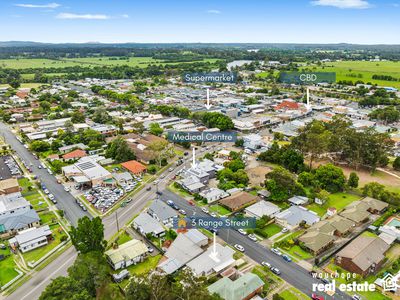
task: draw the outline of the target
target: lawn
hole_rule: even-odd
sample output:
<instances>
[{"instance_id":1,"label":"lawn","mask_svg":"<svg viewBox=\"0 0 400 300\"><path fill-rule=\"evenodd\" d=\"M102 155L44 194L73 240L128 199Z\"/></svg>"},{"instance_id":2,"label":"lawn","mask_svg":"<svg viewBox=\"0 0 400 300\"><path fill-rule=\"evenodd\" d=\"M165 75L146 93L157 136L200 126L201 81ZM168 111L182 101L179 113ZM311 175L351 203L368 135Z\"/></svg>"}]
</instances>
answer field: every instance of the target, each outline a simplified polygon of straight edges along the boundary
<instances>
[{"instance_id":1,"label":"lawn","mask_svg":"<svg viewBox=\"0 0 400 300\"><path fill-rule=\"evenodd\" d=\"M130 266L126 269L132 274L134 274L138 275L142 274L146 274L155 269L158 263L162 256L161 257L161 254L154 256L150 256L145 259L146 260L138 264Z\"/></svg>"},{"instance_id":2,"label":"lawn","mask_svg":"<svg viewBox=\"0 0 400 300\"><path fill-rule=\"evenodd\" d=\"M319 216L323 216L326 212L326 210L330 207L334 207L339 211L340 211L349 204L353 202L354 201L361 199L361 197L357 195L346 193L341 192L339 193L335 193L330 195L328 200L322 205L321 205L314 203L307 206L308 209L313 211L317 213Z\"/></svg>"},{"instance_id":3,"label":"lawn","mask_svg":"<svg viewBox=\"0 0 400 300\"><path fill-rule=\"evenodd\" d=\"M18 273L15 269L16 265L13 259L13 254L11 253L9 247L8 249L8 246L6 250L0 250L0 255L9 256L0 262L0 286L4 285L18 275Z\"/></svg>"},{"instance_id":4,"label":"lawn","mask_svg":"<svg viewBox=\"0 0 400 300\"><path fill-rule=\"evenodd\" d=\"M271 237L276 234L282 231L282 227L277 224L273 223L271 223L263 228L262 231L267 234L268 237Z\"/></svg>"},{"instance_id":5,"label":"lawn","mask_svg":"<svg viewBox=\"0 0 400 300\"><path fill-rule=\"evenodd\" d=\"M49 244L45 246L37 248L31 251L22 254L26 263L31 262L35 262L45 255L61 243L61 237L65 235L63 231L62 227L57 224L50 226L50 228L53 234L53 240L49 242Z\"/></svg>"},{"instance_id":6,"label":"lawn","mask_svg":"<svg viewBox=\"0 0 400 300\"><path fill-rule=\"evenodd\" d=\"M371 79L374 74L379 75L389 75L396 78L400 78L400 62L388 61L373 62L369 61L338 61L336 62L329 62L325 63L320 67L312 68L313 71L330 72L336 72L336 81L345 80L350 80L354 82L360 80L366 83L370 82L381 86L391 86L399 88L400 86L400 81L388 81Z\"/></svg>"},{"instance_id":7,"label":"lawn","mask_svg":"<svg viewBox=\"0 0 400 300\"><path fill-rule=\"evenodd\" d=\"M309 259L313 257L310 253L304 250L299 246L297 245L293 245L289 248L285 248L281 247L279 242L285 240L287 241L296 239L298 237L304 233L304 230L300 230L295 232L288 235L285 235L285 238L279 239L279 241L274 243L274 247L278 247L282 250L287 253L291 256L296 260L302 260Z\"/></svg>"},{"instance_id":8,"label":"lawn","mask_svg":"<svg viewBox=\"0 0 400 300\"><path fill-rule=\"evenodd\" d=\"M215 212L221 216L227 215L231 213L229 210L224 207L220 205L213 205L209 207L209 209L211 212Z\"/></svg>"},{"instance_id":9,"label":"lawn","mask_svg":"<svg viewBox=\"0 0 400 300\"><path fill-rule=\"evenodd\" d=\"M287 289L278 295L284 298L282 299L289 300L305 300L310 298L298 290L292 287L292 288Z\"/></svg>"},{"instance_id":10,"label":"lawn","mask_svg":"<svg viewBox=\"0 0 400 300\"><path fill-rule=\"evenodd\" d=\"M39 215L40 220L42 225L49 225L55 222L56 222L57 218L54 212L48 211L44 212L40 212Z\"/></svg>"},{"instance_id":11,"label":"lawn","mask_svg":"<svg viewBox=\"0 0 400 300\"><path fill-rule=\"evenodd\" d=\"M120 234L117 241L118 245L121 245L131 240L132 240L132 239L129 234L124 231L121 235Z\"/></svg>"}]
</instances>

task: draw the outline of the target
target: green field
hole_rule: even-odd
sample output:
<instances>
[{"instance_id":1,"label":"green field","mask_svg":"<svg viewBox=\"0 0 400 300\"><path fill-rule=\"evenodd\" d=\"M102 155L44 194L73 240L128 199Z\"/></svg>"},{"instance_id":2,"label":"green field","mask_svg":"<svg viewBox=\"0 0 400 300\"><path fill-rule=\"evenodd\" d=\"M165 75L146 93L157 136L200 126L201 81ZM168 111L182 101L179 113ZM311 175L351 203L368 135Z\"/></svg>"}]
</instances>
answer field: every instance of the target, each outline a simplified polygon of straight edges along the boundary
<instances>
[{"instance_id":1,"label":"green field","mask_svg":"<svg viewBox=\"0 0 400 300\"><path fill-rule=\"evenodd\" d=\"M308 209L313 211L316 212L319 216L323 216L326 212L327 208L331 207L335 207L338 211L340 211L345 207L352 202L360 199L360 197L359 196L347 193L333 193L335 194L331 194L325 204L321 205L317 204L314 203L307 206Z\"/></svg>"},{"instance_id":2,"label":"green field","mask_svg":"<svg viewBox=\"0 0 400 300\"><path fill-rule=\"evenodd\" d=\"M332 72L336 72L336 81L345 80L350 80L354 82L360 80L366 83L370 82L377 85L382 86L390 86L400 88L400 81L393 81L376 80L372 79L372 75L389 75L399 79L400 80L400 62L384 61L377 62L365 61L340 61L336 62L328 62L319 67L311 67L313 71Z\"/></svg>"},{"instance_id":3,"label":"green field","mask_svg":"<svg viewBox=\"0 0 400 300\"><path fill-rule=\"evenodd\" d=\"M271 237L278 233L282 230L282 227L277 224L273 223L264 227L262 230L268 237Z\"/></svg>"},{"instance_id":4,"label":"green field","mask_svg":"<svg viewBox=\"0 0 400 300\"><path fill-rule=\"evenodd\" d=\"M110 57L90 57L88 58L75 58L55 60L49 59L28 59L24 58L18 59L0 59L0 67L17 69L38 68L59 68L79 66L83 66L85 65L93 67L94 66L112 66L127 65L133 67L142 67L144 68L151 64L177 64L181 62L168 62L161 60L154 59L150 57L130 57L127 59L110 59ZM204 59L203 62L208 62L212 63L218 60L216 59ZM27 74L23 76L30 78L34 74ZM57 75L61 75L59 72Z\"/></svg>"},{"instance_id":5,"label":"green field","mask_svg":"<svg viewBox=\"0 0 400 300\"><path fill-rule=\"evenodd\" d=\"M13 254L11 253L9 247L8 249L8 246L6 250L0 250L0 255L8 256L4 259L5 260L0 261L0 286L4 285L18 275L17 271L15 271L16 264L15 263L13 258ZM1 240L0 243L4 243Z\"/></svg>"}]
</instances>

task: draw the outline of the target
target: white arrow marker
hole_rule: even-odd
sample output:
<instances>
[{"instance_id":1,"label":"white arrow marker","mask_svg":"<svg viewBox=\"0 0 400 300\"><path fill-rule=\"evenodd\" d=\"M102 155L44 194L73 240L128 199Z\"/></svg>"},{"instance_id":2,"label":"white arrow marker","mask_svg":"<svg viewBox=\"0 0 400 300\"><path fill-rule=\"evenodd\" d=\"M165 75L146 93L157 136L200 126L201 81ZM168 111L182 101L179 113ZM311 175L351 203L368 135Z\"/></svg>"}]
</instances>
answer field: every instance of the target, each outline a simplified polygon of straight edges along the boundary
<instances>
[{"instance_id":1,"label":"white arrow marker","mask_svg":"<svg viewBox=\"0 0 400 300\"><path fill-rule=\"evenodd\" d=\"M310 110L311 108L310 102L310 98L309 87L307 87L306 93L306 97L307 101L306 106L307 110Z\"/></svg>"},{"instance_id":2,"label":"white arrow marker","mask_svg":"<svg viewBox=\"0 0 400 300\"><path fill-rule=\"evenodd\" d=\"M195 153L195 149L193 146L192 154L193 152L192 165L191 163L192 168L196 168L197 167Z\"/></svg>"},{"instance_id":3,"label":"white arrow marker","mask_svg":"<svg viewBox=\"0 0 400 300\"><path fill-rule=\"evenodd\" d=\"M221 261L220 260L218 257L218 253L216 249L216 234L214 231L213 236L213 249L210 255L210 258L217 262Z\"/></svg>"},{"instance_id":4,"label":"white arrow marker","mask_svg":"<svg viewBox=\"0 0 400 300\"><path fill-rule=\"evenodd\" d=\"M212 105L210 103L209 92L209 88L207 88L207 102L205 106L208 111L210 109Z\"/></svg>"}]
</instances>

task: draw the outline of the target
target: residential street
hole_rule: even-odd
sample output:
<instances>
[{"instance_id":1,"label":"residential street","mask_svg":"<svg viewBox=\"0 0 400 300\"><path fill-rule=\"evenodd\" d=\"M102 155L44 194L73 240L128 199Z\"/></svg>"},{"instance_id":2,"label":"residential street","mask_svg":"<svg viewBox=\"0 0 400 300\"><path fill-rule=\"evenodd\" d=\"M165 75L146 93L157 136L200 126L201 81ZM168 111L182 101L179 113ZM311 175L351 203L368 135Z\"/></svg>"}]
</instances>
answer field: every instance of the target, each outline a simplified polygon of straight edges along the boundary
<instances>
[{"instance_id":1,"label":"residential street","mask_svg":"<svg viewBox=\"0 0 400 300\"><path fill-rule=\"evenodd\" d=\"M321 281L313 279L307 271L295 263L293 262L288 263L268 249L259 244L252 241L247 237L239 233L238 231L230 229L218 230L218 236L231 245L238 243L244 247L246 255L258 263L265 261L278 268L282 273L280 277L307 295L311 296L312 292L312 283L321 283ZM179 207L184 209L189 217L194 211L196 216L211 217L203 212L202 212L200 208L191 205L184 199L175 193L165 190L161 198L165 201L168 200L173 200ZM325 295L326 299L351 299L351 297L344 293L337 292L333 298Z\"/></svg>"},{"instance_id":2,"label":"residential street","mask_svg":"<svg viewBox=\"0 0 400 300\"><path fill-rule=\"evenodd\" d=\"M75 198L70 193L65 191L63 185L57 183L55 176L48 173L46 169L39 169L38 166L41 162L33 157L30 151L24 147L24 145L17 140L14 134L4 123L0 122L0 131L7 143L11 145L12 148L20 159L25 161L29 165L31 165L32 170L32 174L37 175L40 180L44 183L50 192L54 195L57 202L56 207L65 211L65 217L69 220L72 225L76 225L79 218L91 215L87 212L83 211L75 201Z\"/></svg>"}]
</instances>

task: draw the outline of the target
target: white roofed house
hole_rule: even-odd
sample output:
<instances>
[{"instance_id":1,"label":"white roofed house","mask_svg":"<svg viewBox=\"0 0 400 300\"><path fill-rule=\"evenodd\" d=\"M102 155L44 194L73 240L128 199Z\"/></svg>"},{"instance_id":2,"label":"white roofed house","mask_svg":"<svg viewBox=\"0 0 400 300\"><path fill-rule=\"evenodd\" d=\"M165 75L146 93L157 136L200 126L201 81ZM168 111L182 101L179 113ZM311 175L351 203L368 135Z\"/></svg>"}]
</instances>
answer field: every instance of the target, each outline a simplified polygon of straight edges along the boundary
<instances>
[{"instance_id":1,"label":"white roofed house","mask_svg":"<svg viewBox=\"0 0 400 300\"><path fill-rule=\"evenodd\" d=\"M216 188L210 188L200 192L199 195L207 200L207 203L212 203L229 196L230 195L226 192L220 189Z\"/></svg>"},{"instance_id":2,"label":"white roofed house","mask_svg":"<svg viewBox=\"0 0 400 300\"><path fill-rule=\"evenodd\" d=\"M128 267L128 266L142 262L145 257L148 250L147 246L142 242L138 240L134 239L120 245L114 249L106 250L105 255L108 261L115 271L116 270Z\"/></svg>"},{"instance_id":3,"label":"white roofed house","mask_svg":"<svg viewBox=\"0 0 400 300\"><path fill-rule=\"evenodd\" d=\"M263 200L262 200L246 208L245 209L245 214L251 217L259 218L263 217L265 215L271 218L275 216L276 214L280 212L280 208L276 205L270 202Z\"/></svg>"},{"instance_id":4,"label":"white roofed house","mask_svg":"<svg viewBox=\"0 0 400 300\"><path fill-rule=\"evenodd\" d=\"M13 238L9 239L10 246L14 249L18 248L22 253L47 245L49 240L52 238L52 233L48 225L37 228L35 227L21 231Z\"/></svg>"},{"instance_id":5,"label":"white roofed house","mask_svg":"<svg viewBox=\"0 0 400 300\"><path fill-rule=\"evenodd\" d=\"M165 203L164 202L159 200L154 200L151 204L147 211L147 213L158 221L167 226L172 226L173 224L174 218L177 218L178 216L177 212Z\"/></svg>"},{"instance_id":6,"label":"white roofed house","mask_svg":"<svg viewBox=\"0 0 400 300\"><path fill-rule=\"evenodd\" d=\"M304 221L307 225L311 226L321 220L316 213L308 210L301 206L294 205L289 208L275 215L275 219L278 224L289 229L293 229L299 226L300 223Z\"/></svg>"},{"instance_id":7,"label":"white roofed house","mask_svg":"<svg viewBox=\"0 0 400 300\"><path fill-rule=\"evenodd\" d=\"M144 212L143 212L137 216L133 221L132 226L134 228L138 231L143 235L145 236L149 234L150 234L156 237L164 236L165 234L165 230L161 224L154 218L152 217L148 214Z\"/></svg>"}]
</instances>

